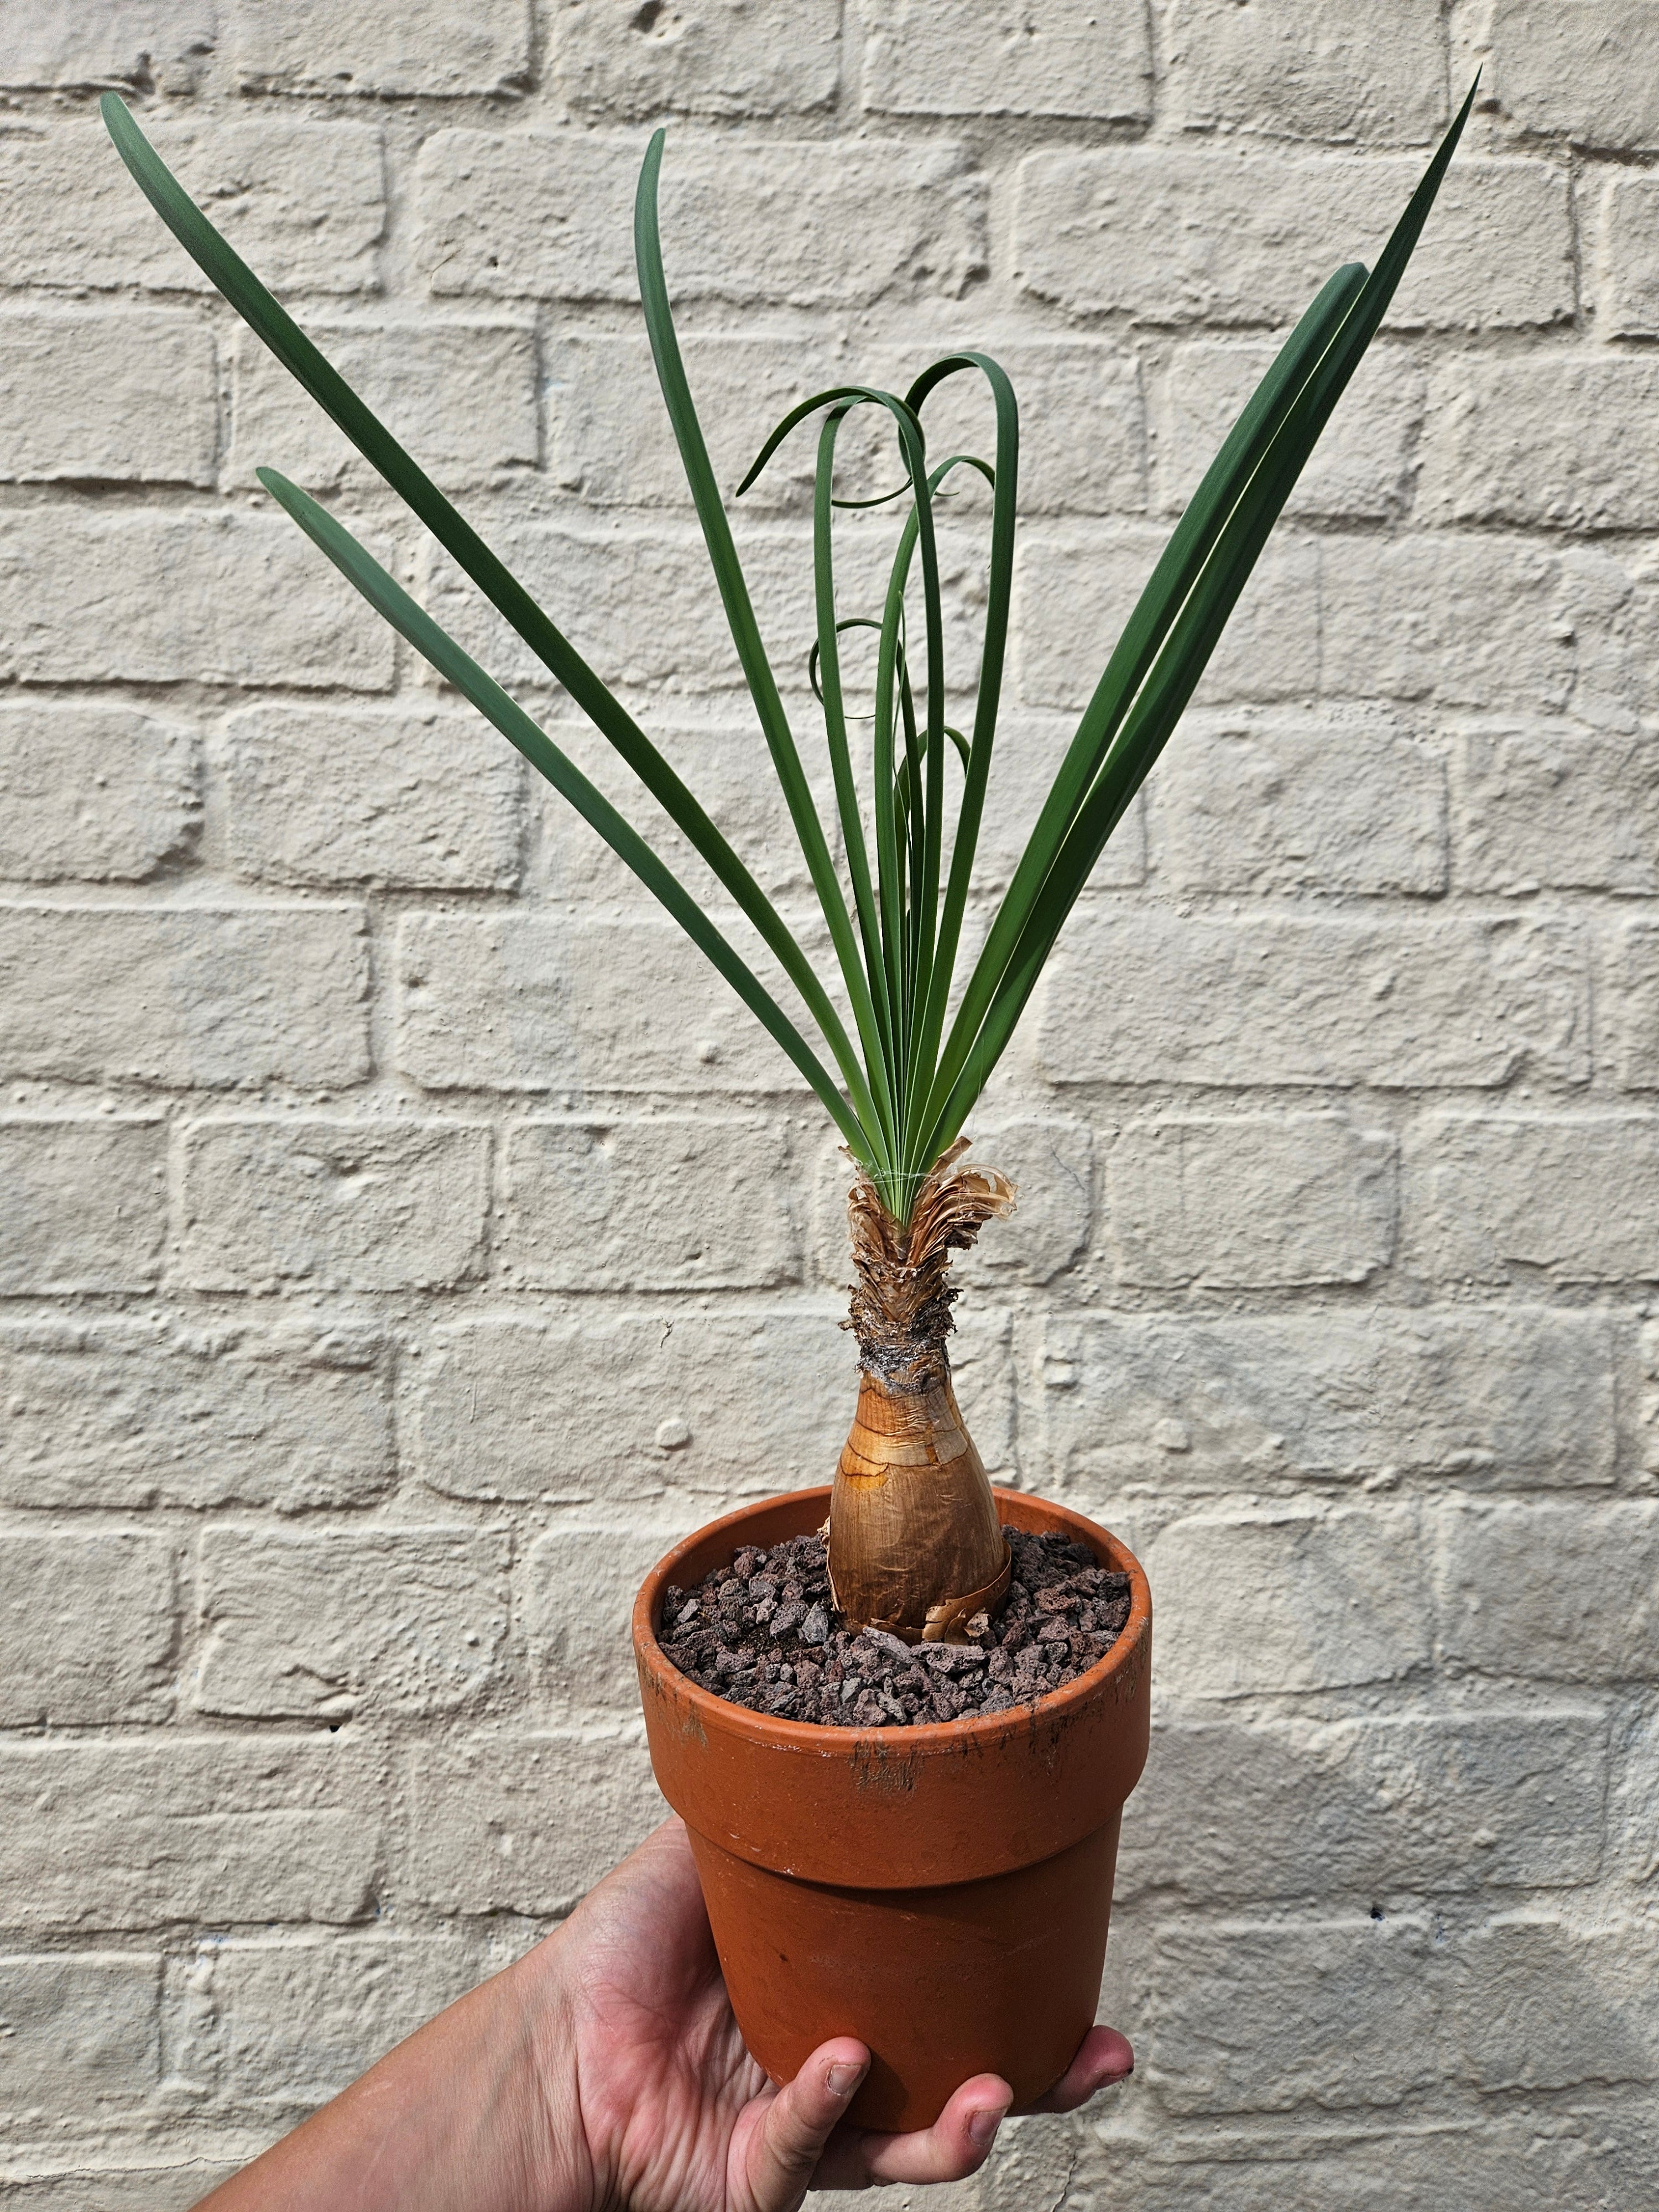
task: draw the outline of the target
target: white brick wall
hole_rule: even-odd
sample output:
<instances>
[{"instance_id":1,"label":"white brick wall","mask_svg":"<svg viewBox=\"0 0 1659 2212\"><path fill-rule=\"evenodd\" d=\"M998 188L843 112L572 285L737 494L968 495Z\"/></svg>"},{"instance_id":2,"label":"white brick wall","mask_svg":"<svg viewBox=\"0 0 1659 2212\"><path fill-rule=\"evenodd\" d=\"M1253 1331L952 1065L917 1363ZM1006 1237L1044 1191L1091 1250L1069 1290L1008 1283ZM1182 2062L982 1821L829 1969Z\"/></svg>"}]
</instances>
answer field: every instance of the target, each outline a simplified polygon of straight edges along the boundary
<instances>
[{"instance_id":1,"label":"white brick wall","mask_svg":"<svg viewBox=\"0 0 1659 2212\"><path fill-rule=\"evenodd\" d=\"M1025 428L1018 614L983 877L1005 882L1060 750L1167 529L1277 337L1339 258L1372 253L1478 60L1483 98L1413 274L1164 763L1111 848L977 1128L1023 1196L965 1268L958 1382L987 1462L1118 1525L1149 1560L1159 1607L1156 1752L1126 1824L1107 2000L1141 2063L1102 2115L1012 2125L961 2212L1276 2212L1287 2204L1645 2212L1659 2166L1659 2044L1653 2029L1659 1705L1659 64L1656 0L499 0L374 7L362 0L0 0L0 2204L41 2212L182 2206L552 1919L657 1817L625 1652L630 1589L672 1537L742 1498L827 1477L852 1407L837 1151L793 1071L577 822L399 650L258 490L265 461L330 497L623 798L612 759L167 240L107 145L93 101L118 82L216 217L634 703L787 912L818 940L653 392L633 291L629 208L648 125L665 118L668 264L722 482L801 392L984 342L1016 376ZM802 441L743 502L738 532L792 703L811 631ZM972 666L981 571L955 520L945 538L950 653ZM848 526L842 597L859 611L891 511ZM952 450L990 434L966 380L936 403ZM889 464L848 436L857 488L883 489Z\"/></svg>"}]
</instances>

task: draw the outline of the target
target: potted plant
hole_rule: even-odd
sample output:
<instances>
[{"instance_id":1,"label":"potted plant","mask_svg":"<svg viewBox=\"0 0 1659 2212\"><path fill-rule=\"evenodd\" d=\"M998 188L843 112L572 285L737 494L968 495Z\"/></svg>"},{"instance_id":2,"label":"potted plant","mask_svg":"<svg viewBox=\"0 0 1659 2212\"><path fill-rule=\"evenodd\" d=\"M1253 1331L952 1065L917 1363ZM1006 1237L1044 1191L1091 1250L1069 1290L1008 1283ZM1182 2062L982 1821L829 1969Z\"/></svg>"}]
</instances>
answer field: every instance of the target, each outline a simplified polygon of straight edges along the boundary
<instances>
[{"instance_id":1,"label":"potted plant","mask_svg":"<svg viewBox=\"0 0 1659 2212\"><path fill-rule=\"evenodd\" d=\"M1103 848L1175 727L1302 467L1388 308L1468 115L1472 90L1376 264L1340 269L1289 337L1182 517L1102 675L958 996L957 964L990 781L1012 592L1019 441L1016 395L994 361L971 349L933 362L902 395L850 384L804 398L769 436L740 492L808 417L819 417L813 518L816 629L809 673L821 709L846 872L838 871L757 623L687 382L671 313L657 222L661 131L647 151L635 202L635 260L655 366L739 660L828 928L835 981L820 971L672 765L538 605L339 376L183 192L114 94L103 107L116 147L160 215L212 281L403 498L640 777L752 927L818 1032L818 1045L621 811L325 508L270 469L264 485L369 602L573 804L701 948L817 1095L854 1158L852 1324L861 1367L857 1412L831 1487L766 1500L690 1535L647 1578L633 1625L652 1757L665 1795L687 1820L736 2014L755 2057L781 2079L828 2034L857 2033L874 2054L853 2117L881 2128L926 2125L966 2075L994 2069L1028 2101L1053 2084L1093 2016L1103 1960L1120 1812L1145 1763L1152 1606L1140 1567L1109 1534L1055 1504L991 1489L951 1389L951 1259L1012 1200L1009 1183L966 1159L963 1128ZM890 428L904 508L879 614L837 611L834 520L837 500L836 446L849 414L868 408ZM988 484L992 514L982 643L964 730L948 724L936 504L959 471ZM984 380L995 417L993 457L930 455L925 428L929 395L958 374ZM854 627L875 635L869 811L854 775L842 639Z\"/></svg>"}]
</instances>

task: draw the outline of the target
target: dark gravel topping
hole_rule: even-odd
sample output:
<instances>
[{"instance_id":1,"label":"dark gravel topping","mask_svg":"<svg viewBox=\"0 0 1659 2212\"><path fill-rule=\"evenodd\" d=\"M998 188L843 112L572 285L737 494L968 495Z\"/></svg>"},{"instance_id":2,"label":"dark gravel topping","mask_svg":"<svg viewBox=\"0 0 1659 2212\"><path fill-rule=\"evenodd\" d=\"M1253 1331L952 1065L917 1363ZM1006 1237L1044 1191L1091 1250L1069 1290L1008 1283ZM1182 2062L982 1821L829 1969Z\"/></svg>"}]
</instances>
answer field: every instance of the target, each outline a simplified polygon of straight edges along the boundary
<instances>
[{"instance_id":1,"label":"dark gravel topping","mask_svg":"<svg viewBox=\"0 0 1659 2212\"><path fill-rule=\"evenodd\" d=\"M699 1686L750 1710L824 1725L859 1729L919 1724L995 1713L1030 1703L1073 1680L1109 1651L1128 1620L1130 1579L1101 1568L1091 1551L1058 1534L1033 1535L1009 1528L1013 1565L1008 1597L994 1620L976 1614L970 1644L909 1645L878 1630L850 1634L830 1602L823 1543L815 1533L764 1551L750 1547L689 1591L671 1586L665 1595L659 1640L669 1660Z\"/></svg>"}]
</instances>

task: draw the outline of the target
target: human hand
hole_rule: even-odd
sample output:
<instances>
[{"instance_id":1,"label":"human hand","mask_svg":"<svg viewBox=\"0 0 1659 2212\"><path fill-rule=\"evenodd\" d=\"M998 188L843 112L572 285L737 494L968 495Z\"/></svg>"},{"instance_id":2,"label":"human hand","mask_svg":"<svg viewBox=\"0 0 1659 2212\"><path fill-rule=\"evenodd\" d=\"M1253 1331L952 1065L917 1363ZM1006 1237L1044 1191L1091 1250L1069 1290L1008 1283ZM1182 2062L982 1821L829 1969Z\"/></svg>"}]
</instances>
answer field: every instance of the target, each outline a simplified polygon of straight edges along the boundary
<instances>
[{"instance_id":1,"label":"human hand","mask_svg":"<svg viewBox=\"0 0 1659 2212\"><path fill-rule=\"evenodd\" d=\"M842 2118L868 2066L868 2050L854 2038L836 2038L819 2047L788 2086L776 2088L746 2051L726 1996L685 1831L678 1819L664 1825L586 1899L561 1932L582 2090L582 2119L600 2185L592 2207L629 2207L632 2212L794 2212L809 2188L860 2189L879 2182L932 2183L963 2179L982 2165L1012 2098L1007 2083L991 2074L963 2083L930 2130L894 2136L849 2127ZM1065 2076L1033 2111L1067 2112L1133 2069L1129 2044L1109 2028L1091 2029Z\"/></svg>"},{"instance_id":2,"label":"human hand","mask_svg":"<svg viewBox=\"0 0 1659 2212\"><path fill-rule=\"evenodd\" d=\"M450 2007L306 2124L204 2201L204 2212L796 2212L808 2190L961 2179L981 2166L1012 2100L1007 2083L987 2073L962 2084L932 2129L896 2136L851 2128L843 2117L869 2063L866 2047L848 2037L820 2045L793 2082L779 2089L747 2053L727 2000L685 1831L676 1819L659 1829L584 1900L567 1923L515 1965ZM1128 2043L1109 2028L1091 2030L1063 2080L1032 2110L1068 2111L1133 2069Z\"/></svg>"}]
</instances>

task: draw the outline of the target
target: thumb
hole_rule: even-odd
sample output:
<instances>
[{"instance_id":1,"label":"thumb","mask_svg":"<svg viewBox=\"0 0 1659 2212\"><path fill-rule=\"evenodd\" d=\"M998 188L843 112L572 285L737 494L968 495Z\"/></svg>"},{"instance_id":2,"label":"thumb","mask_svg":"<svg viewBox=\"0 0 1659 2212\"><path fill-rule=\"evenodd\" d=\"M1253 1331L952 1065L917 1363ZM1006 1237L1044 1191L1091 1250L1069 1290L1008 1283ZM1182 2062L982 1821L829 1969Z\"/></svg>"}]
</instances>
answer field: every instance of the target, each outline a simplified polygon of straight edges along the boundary
<instances>
[{"instance_id":1,"label":"thumb","mask_svg":"<svg viewBox=\"0 0 1659 2212\"><path fill-rule=\"evenodd\" d=\"M867 2048L851 2038L840 2038L821 2045L805 2063L798 2075L767 2103L761 2124L750 2137L745 2160L748 2199L753 2212L797 2212L830 2133L844 2116L871 2063Z\"/></svg>"}]
</instances>

